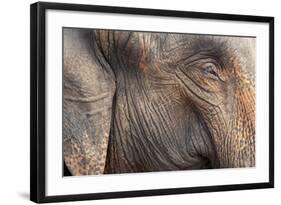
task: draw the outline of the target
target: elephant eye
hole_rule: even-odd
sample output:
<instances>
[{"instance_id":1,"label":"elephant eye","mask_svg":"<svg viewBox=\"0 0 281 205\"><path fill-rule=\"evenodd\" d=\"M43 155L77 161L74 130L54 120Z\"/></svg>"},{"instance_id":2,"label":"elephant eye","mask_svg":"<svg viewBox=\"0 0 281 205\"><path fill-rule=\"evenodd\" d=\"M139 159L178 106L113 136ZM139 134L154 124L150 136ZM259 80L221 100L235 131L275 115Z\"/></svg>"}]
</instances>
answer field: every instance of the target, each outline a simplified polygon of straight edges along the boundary
<instances>
[{"instance_id":1,"label":"elephant eye","mask_svg":"<svg viewBox=\"0 0 281 205\"><path fill-rule=\"evenodd\" d=\"M218 70L215 64L213 63L205 63L203 66L203 74L207 77L215 80L219 80Z\"/></svg>"}]
</instances>

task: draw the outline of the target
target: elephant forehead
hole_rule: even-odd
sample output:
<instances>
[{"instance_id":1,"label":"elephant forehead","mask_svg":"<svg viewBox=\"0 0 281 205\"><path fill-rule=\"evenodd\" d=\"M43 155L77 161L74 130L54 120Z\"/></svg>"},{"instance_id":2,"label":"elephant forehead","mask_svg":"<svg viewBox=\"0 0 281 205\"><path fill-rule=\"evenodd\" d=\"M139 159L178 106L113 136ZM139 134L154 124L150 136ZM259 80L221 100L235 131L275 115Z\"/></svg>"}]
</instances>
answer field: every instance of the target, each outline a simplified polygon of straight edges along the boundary
<instances>
[{"instance_id":1,"label":"elephant forehead","mask_svg":"<svg viewBox=\"0 0 281 205\"><path fill-rule=\"evenodd\" d=\"M181 57L180 54L184 56L202 51L209 53L209 55L214 57L227 59L232 56L238 54L246 56L252 52L254 47L255 42L255 38L241 37L226 36L195 34L167 34L167 36L163 42L164 51L177 56Z\"/></svg>"},{"instance_id":2,"label":"elephant forehead","mask_svg":"<svg viewBox=\"0 0 281 205\"><path fill-rule=\"evenodd\" d=\"M113 46L120 46L125 49L129 45L133 47L138 49L141 47L156 49L160 51L171 51L181 49L188 49L192 51L205 50L212 50L218 52L224 51L225 48L229 47L243 51L244 50L252 49L254 44L254 39L256 38L237 36L238 37L228 36L224 36L208 34L199 34L177 33L152 32L134 31L124 31L102 30L95 30L94 34L95 33L100 41L105 44L109 43Z\"/></svg>"},{"instance_id":3,"label":"elephant forehead","mask_svg":"<svg viewBox=\"0 0 281 205\"><path fill-rule=\"evenodd\" d=\"M198 34L174 33L131 31L95 30L96 40L104 54L110 59L115 66L121 62L123 69L138 70L144 71L159 67L161 69L173 69L181 64L185 64L185 60L189 61L191 57L197 56L196 59L207 58L213 58L219 61L224 65L228 65L227 68L231 70L236 66L240 67L254 75L255 61L255 38L250 37L226 36ZM200 55L203 51L204 55Z\"/></svg>"},{"instance_id":4,"label":"elephant forehead","mask_svg":"<svg viewBox=\"0 0 281 205\"><path fill-rule=\"evenodd\" d=\"M160 57L161 62L167 62L174 67L184 64L185 65L190 61L194 62L198 60L206 58L210 58L220 63L223 68L232 73L233 69L249 72L251 76L255 76L255 60L256 56L255 51L255 45L256 39L253 37L231 36L205 35L191 34L167 34L166 39L162 41L161 59Z\"/></svg>"}]
</instances>

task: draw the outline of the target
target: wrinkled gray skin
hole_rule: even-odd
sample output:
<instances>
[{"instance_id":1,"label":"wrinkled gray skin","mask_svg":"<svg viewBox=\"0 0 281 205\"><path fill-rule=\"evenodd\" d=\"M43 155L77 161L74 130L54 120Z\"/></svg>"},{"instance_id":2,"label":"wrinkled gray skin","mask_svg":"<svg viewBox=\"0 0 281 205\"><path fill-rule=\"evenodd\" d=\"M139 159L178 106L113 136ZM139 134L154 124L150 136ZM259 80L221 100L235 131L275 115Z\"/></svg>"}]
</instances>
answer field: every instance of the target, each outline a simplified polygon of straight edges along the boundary
<instances>
[{"instance_id":1,"label":"wrinkled gray skin","mask_svg":"<svg viewBox=\"0 0 281 205\"><path fill-rule=\"evenodd\" d=\"M254 79L255 57L255 38L245 38L199 35L115 31L83 29L64 29L64 162L72 175L84 175L110 173L121 173L215 168L238 167L248 167L255 166L255 88Z\"/></svg>"}]
</instances>

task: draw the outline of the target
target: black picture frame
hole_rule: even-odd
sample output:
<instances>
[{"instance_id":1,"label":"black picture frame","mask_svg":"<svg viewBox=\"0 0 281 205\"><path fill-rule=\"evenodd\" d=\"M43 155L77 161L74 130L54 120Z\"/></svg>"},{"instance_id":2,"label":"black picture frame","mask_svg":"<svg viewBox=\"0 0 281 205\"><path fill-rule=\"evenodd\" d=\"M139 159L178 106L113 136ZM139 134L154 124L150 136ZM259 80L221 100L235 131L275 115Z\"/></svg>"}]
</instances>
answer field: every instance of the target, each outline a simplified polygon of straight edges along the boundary
<instances>
[{"instance_id":1,"label":"black picture frame","mask_svg":"<svg viewBox=\"0 0 281 205\"><path fill-rule=\"evenodd\" d=\"M89 5L39 2L31 5L30 10L30 199L35 202L39 203L68 201L85 200L91 200L115 198L161 195L222 191L268 188L274 188L274 18L262 16L237 15L209 13L151 9L116 7ZM269 106L269 171L269 181L261 183L237 184L214 186L209 186L185 188L178 188L151 190L97 193L51 196L46 196L46 183L45 179L46 173L45 157L46 121L46 82L45 78L46 70L45 66L46 62L45 56L46 18L46 10L49 9L57 10L78 11L112 13L129 14L174 17L204 19L226 20L233 21L261 22L269 24Z\"/></svg>"}]
</instances>

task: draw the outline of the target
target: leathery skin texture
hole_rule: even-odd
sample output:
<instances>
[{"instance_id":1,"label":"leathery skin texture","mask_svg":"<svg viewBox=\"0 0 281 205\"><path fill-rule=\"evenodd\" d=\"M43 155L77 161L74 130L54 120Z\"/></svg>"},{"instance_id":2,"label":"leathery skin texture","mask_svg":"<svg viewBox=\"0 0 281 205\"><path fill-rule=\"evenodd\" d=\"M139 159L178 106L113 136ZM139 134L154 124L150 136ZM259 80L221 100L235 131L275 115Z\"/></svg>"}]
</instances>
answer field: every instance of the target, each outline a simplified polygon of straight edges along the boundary
<instances>
[{"instance_id":1,"label":"leathery skin texture","mask_svg":"<svg viewBox=\"0 0 281 205\"><path fill-rule=\"evenodd\" d=\"M69 28L63 28L63 155L65 166L70 175L87 175L186 170L224 168L249 167L255 167L255 37L220 36L212 35L168 33Z\"/></svg>"}]
</instances>

